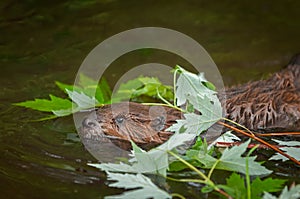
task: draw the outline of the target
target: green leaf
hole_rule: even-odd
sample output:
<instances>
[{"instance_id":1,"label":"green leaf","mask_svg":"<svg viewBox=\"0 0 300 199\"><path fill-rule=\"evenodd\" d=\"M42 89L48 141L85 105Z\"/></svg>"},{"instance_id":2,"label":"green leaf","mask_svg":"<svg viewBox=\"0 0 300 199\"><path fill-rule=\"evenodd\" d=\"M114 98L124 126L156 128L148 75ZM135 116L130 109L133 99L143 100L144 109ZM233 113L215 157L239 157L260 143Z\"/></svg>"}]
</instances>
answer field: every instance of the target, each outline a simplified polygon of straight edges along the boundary
<instances>
[{"instance_id":1,"label":"green leaf","mask_svg":"<svg viewBox=\"0 0 300 199\"><path fill-rule=\"evenodd\" d=\"M140 96L147 96L151 97L158 98L157 92L159 92L162 97L168 100L173 100L173 95L172 88L173 87L164 85L157 79L159 78L151 77L145 77L141 76L135 79L131 80L128 81L128 82L121 84L115 95L113 100L114 102L118 102L123 100L134 99Z\"/></svg>"},{"instance_id":2,"label":"green leaf","mask_svg":"<svg viewBox=\"0 0 300 199\"><path fill-rule=\"evenodd\" d=\"M182 127L186 129L185 132L186 133L199 135L202 132L208 129L209 127L222 118L222 108L215 105L212 105L210 101L208 101L208 99L205 95L204 99L199 101L199 102L203 108L200 115L193 113L188 113L183 115L185 119L181 120L176 120L178 121L166 130L170 131L179 132ZM198 105L196 106L198 110Z\"/></svg>"},{"instance_id":3,"label":"green leaf","mask_svg":"<svg viewBox=\"0 0 300 199\"><path fill-rule=\"evenodd\" d=\"M272 140L276 142L281 146L286 146L293 147L291 146L299 147L300 146L300 142L298 141L284 141L273 139Z\"/></svg>"},{"instance_id":4,"label":"green leaf","mask_svg":"<svg viewBox=\"0 0 300 199\"><path fill-rule=\"evenodd\" d=\"M280 147L280 149L290 156L300 161L300 150L299 145L300 147L300 142L298 141L284 141L273 139L272 140L276 142L281 146L287 146L285 147ZM274 154L269 160L280 160L284 161L288 160L288 158L278 153Z\"/></svg>"},{"instance_id":5,"label":"green leaf","mask_svg":"<svg viewBox=\"0 0 300 199\"><path fill-rule=\"evenodd\" d=\"M129 198L134 199L146 199L151 198L156 199L160 199L173 198L168 193L160 189L147 177L141 174L125 174L113 173L107 172L108 176L108 180L115 181L117 181L108 185L111 187L121 188L128 189L135 189L133 190L127 191L120 195L110 196L104 197L107 199L125 199Z\"/></svg>"},{"instance_id":6,"label":"green leaf","mask_svg":"<svg viewBox=\"0 0 300 199\"><path fill-rule=\"evenodd\" d=\"M107 104L109 103L111 99L112 91L106 79L105 78L101 78L99 85L100 90L97 90L96 93L96 98L100 103ZM100 95L104 96L103 97L103 101L100 100Z\"/></svg>"},{"instance_id":7,"label":"green leaf","mask_svg":"<svg viewBox=\"0 0 300 199\"><path fill-rule=\"evenodd\" d=\"M263 193L266 192L276 192L280 190L281 190L283 184L284 184L285 180L268 178L264 180L261 180L261 179L257 177L256 179L251 182L251 199L259 199L261 198ZM235 173L234 173L227 179L226 180L226 184L224 187L223 185L219 186L219 187L224 189L228 194L234 198L238 198L240 199L247 198L247 189L245 183L245 179L240 176L239 174Z\"/></svg>"},{"instance_id":8,"label":"green leaf","mask_svg":"<svg viewBox=\"0 0 300 199\"><path fill-rule=\"evenodd\" d=\"M280 151L281 150L290 156L298 160L299 162L300 160L300 148L298 147L280 147ZM272 156L272 157L268 159L271 160L280 160L284 161L289 160L288 158L278 153L276 153L276 154Z\"/></svg>"},{"instance_id":9,"label":"green leaf","mask_svg":"<svg viewBox=\"0 0 300 199\"><path fill-rule=\"evenodd\" d=\"M76 112L80 109L76 108L71 108L69 109L55 110L52 111L55 116L61 117L69 115L74 113L75 112Z\"/></svg>"},{"instance_id":10,"label":"green leaf","mask_svg":"<svg viewBox=\"0 0 300 199\"><path fill-rule=\"evenodd\" d=\"M83 74L80 74L80 77L79 84L83 89L81 92L85 93L89 97L97 99L98 102L102 104L106 104L109 103L111 96L111 90L106 79L102 78L99 83L91 78Z\"/></svg>"},{"instance_id":11,"label":"green leaf","mask_svg":"<svg viewBox=\"0 0 300 199\"><path fill-rule=\"evenodd\" d=\"M177 105L179 106L187 103L192 105L194 109L195 109L202 114L190 113L184 114L185 119L179 120L169 128L167 130L176 132L180 132L182 128L186 129L184 133L190 133L198 135L202 132L208 129L209 127L222 118L222 109L221 104L219 100L216 95L216 92L209 89L202 83L207 81L202 73L200 75L196 75L187 71L186 71L178 66L180 73L178 80L176 84L176 93Z\"/></svg>"},{"instance_id":12,"label":"green leaf","mask_svg":"<svg viewBox=\"0 0 300 199\"><path fill-rule=\"evenodd\" d=\"M223 153L219 160L206 153L200 150L198 154L195 154L195 151L188 151L187 154L190 158L193 158L197 160L205 166L205 168L210 168L217 162L218 162L215 168L218 169L239 172L245 174L246 172L246 158L248 158L249 175L262 175L269 174L273 171L271 171L267 169L257 162L254 161L256 157L255 156L247 157L242 157L242 154L246 151L247 147L250 142L250 138L248 141L244 143L239 146L235 146L231 148L226 148Z\"/></svg>"},{"instance_id":13,"label":"green leaf","mask_svg":"<svg viewBox=\"0 0 300 199\"><path fill-rule=\"evenodd\" d=\"M180 73L176 85L177 89L176 90L176 97L177 101L176 102L177 106L180 106L185 104L186 103L189 96L196 96L198 95L203 99L206 95L210 101L215 101L216 99L216 92L206 87L203 83L204 82L209 82L205 79L203 72L198 75L189 72L177 65L178 66L176 66Z\"/></svg>"},{"instance_id":14,"label":"green leaf","mask_svg":"<svg viewBox=\"0 0 300 199\"><path fill-rule=\"evenodd\" d=\"M136 144L132 143L133 151L134 158L129 161L133 164L132 165L124 164L125 163L117 164L108 163L94 164L88 164L104 171L120 172L141 173L158 173L166 177L166 171L168 167L169 163L168 155L168 151L186 143L186 142L191 140L196 136L189 134L173 134L168 141L161 145L148 151L145 151L138 147Z\"/></svg>"},{"instance_id":15,"label":"green leaf","mask_svg":"<svg viewBox=\"0 0 300 199\"><path fill-rule=\"evenodd\" d=\"M96 97L90 97L86 95L83 93L79 93L75 91L71 91L67 90L68 95L71 100L80 108L78 109L86 109L94 107L100 103L94 98Z\"/></svg>"},{"instance_id":16,"label":"green leaf","mask_svg":"<svg viewBox=\"0 0 300 199\"><path fill-rule=\"evenodd\" d=\"M50 96L50 100L44 99L36 99L31 101L27 101L13 104L15 105L24 107L29 108L40 111L48 112L57 111L55 110L71 109L73 105L73 104L70 100L57 97L53 95L48 95Z\"/></svg>"},{"instance_id":17,"label":"green leaf","mask_svg":"<svg viewBox=\"0 0 300 199\"><path fill-rule=\"evenodd\" d=\"M281 190L283 185L284 184L286 180L278 179L266 178L268 179L262 180L257 177L256 179L252 181L251 186L251 195L253 199L259 199L261 198L263 193L266 192L276 192Z\"/></svg>"},{"instance_id":18,"label":"green leaf","mask_svg":"<svg viewBox=\"0 0 300 199\"><path fill-rule=\"evenodd\" d=\"M134 166L128 164L124 164L123 162L118 163L120 164L110 163L88 163L89 166L93 166L94 167L103 170L101 171L112 172L118 172L135 173L140 173L140 171Z\"/></svg>"},{"instance_id":19,"label":"green leaf","mask_svg":"<svg viewBox=\"0 0 300 199\"><path fill-rule=\"evenodd\" d=\"M226 179L226 186L221 186L228 194L234 198L238 199L242 199L246 198L247 194L247 189L246 189L244 180L239 174L233 173L232 173L230 177Z\"/></svg>"},{"instance_id":20,"label":"green leaf","mask_svg":"<svg viewBox=\"0 0 300 199\"><path fill-rule=\"evenodd\" d=\"M81 92L83 92L83 89L77 86L73 85L65 84L61 82L57 81L55 81L55 84L63 91L67 94L67 90Z\"/></svg>"},{"instance_id":21,"label":"green leaf","mask_svg":"<svg viewBox=\"0 0 300 199\"><path fill-rule=\"evenodd\" d=\"M299 184L295 186L294 186L288 190L287 186L285 186L279 197L274 196L266 192L264 194L263 199L299 199L300 197L300 186Z\"/></svg>"},{"instance_id":22,"label":"green leaf","mask_svg":"<svg viewBox=\"0 0 300 199\"><path fill-rule=\"evenodd\" d=\"M171 127L166 130L172 131L179 132L182 127L186 129L185 133L192 133L198 135L202 132L206 130L215 123L222 118L222 110L221 106L219 102L214 103L214 104L209 100L207 96L206 96L202 99L198 94L196 98L189 96L190 101L196 109L200 111L201 115L193 113L188 113L183 115L185 119L181 120L177 120L177 123L172 125Z\"/></svg>"}]
</instances>

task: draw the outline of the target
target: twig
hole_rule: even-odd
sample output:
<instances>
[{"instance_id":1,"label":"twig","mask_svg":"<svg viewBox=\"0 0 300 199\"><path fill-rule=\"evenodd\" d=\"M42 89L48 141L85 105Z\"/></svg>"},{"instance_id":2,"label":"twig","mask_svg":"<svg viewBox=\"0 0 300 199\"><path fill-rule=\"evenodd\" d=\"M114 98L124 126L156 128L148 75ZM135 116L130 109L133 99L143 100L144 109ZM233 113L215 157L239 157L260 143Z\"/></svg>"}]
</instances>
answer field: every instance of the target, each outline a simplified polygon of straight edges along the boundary
<instances>
[{"instance_id":1,"label":"twig","mask_svg":"<svg viewBox=\"0 0 300 199\"><path fill-rule=\"evenodd\" d=\"M236 132L240 133L257 141L265 145L282 155L289 159L295 163L299 165L300 165L300 162L294 158L285 153L278 148L261 139L257 137L252 133L247 133L244 131L230 125L220 121L218 123L230 129L235 131Z\"/></svg>"},{"instance_id":2,"label":"twig","mask_svg":"<svg viewBox=\"0 0 300 199\"><path fill-rule=\"evenodd\" d=\"M264 137L271 136L278 136L293 135L300 135L300 132L275 132L273 133L264 133L266 134L259 133L255 133L256 136L260 136Z\"/></svg>"}]
</instances>

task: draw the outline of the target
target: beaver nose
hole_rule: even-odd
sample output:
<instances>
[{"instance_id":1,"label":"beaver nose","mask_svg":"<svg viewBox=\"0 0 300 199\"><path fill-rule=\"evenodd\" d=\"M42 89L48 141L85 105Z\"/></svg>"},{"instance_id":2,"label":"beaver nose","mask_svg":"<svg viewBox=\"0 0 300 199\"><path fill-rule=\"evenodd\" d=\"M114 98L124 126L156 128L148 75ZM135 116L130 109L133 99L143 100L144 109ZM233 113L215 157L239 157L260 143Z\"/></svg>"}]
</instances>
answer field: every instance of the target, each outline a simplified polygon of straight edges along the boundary
<instances>
[{"instance_id":1,"label":"beaver nose","mask_svg":"<svg viewBox=\"0 0 300 199\"><path fill-rule=\"evenodd\" d=\"M85 118L82 122L82 126L85 127L90 127L88 128L95 127L97 126L97 121L89 118Z\"/></svg>"}]
</instances>

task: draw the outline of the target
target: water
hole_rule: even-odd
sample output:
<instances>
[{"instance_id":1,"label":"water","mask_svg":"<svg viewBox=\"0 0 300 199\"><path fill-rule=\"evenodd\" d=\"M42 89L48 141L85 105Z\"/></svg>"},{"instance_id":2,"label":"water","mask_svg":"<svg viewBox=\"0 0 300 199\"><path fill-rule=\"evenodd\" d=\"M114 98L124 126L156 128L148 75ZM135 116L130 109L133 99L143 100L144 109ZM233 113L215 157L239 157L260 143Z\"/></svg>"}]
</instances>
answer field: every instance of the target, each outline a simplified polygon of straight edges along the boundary
<instances>
[{"instance_id":1,"label":"water","mask_svg":"<svg viewBox=\"0 0 300 199\"><path fill-rule=\"evenodd\" d=\"M47 122L27 122L42 115L34 111L12 106L11 103L37 98L46 98L50 92L59 96L63 96L53 82L57 80L71 84L81 63L90 50L106 38L125 30L138 27L153 26L169 28L179 31L193 38L205 47L218 66L227 85L235 84L261 78L285 65L293 54L300 51L300 31L298 19L299 1L273 2L252 1L248 2L221 1L217 3L202 1L177 2L169 1L115 1L111 0L99 1L38 1L30 0L20 2L5 0L0 2L0 101L1 130L0 135L0 182L1 198L101 198L105 195L116 194L121 191L106 187L105 174L85 164L96 161L77 140L71 117ZM150 52L137 51L124 56L114 62L106 73L106 77L112 86L124 70L132 66L153 61L173 66L177 64L188 65L185 61L175 56L162 52ZM299 172L289 172L289 167L295 171L300 170L289 164L272 164L276 169L275 177L281 177L299 183ZM199 187L190 184L185 185L172 183L172 190L194 198L198 196ZM223 172L218 172L216 178L228 175Z\"/></svg>"}]
</instances>

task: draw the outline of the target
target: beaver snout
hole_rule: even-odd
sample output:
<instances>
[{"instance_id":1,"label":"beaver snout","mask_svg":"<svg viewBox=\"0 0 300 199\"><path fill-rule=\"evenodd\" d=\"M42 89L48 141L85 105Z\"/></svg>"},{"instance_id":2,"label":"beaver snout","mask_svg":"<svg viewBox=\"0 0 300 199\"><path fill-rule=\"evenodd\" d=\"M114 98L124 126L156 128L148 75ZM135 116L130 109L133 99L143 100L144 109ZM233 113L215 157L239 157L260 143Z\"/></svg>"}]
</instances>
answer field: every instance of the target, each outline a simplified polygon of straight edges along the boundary
<instances>
[{"instance_id":1,"label":"beaver snout","mask_svg":"<svg viewBox=\"0 0 300 199\"><path fill-rule=\"evenodd\" d=\"M97 126L98 122L95 120L89 118L85 118L82 123L82 126L86 128L92 128Z\"/></svg>"},{"instance_id":2,"label":"beaver snout","mask_svg":"<svg viewBox=\"0 0 300 199\"><path fill-rule=\"evenodd\" d=\"M80 135L84 138L87 139L99 140L104 137L103 131L99 122L90 115L91 116L86 117L82 122L82 131L86 132L85 133Z\"/></svg>"}]
</instances>

